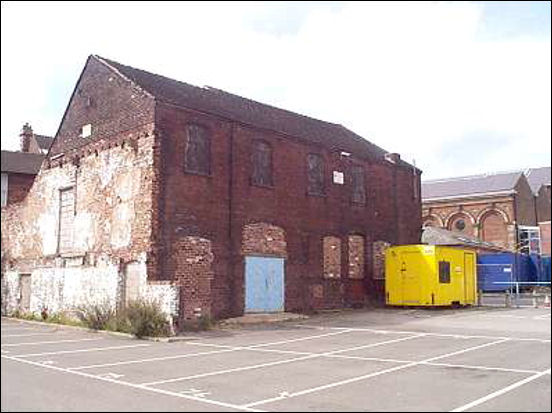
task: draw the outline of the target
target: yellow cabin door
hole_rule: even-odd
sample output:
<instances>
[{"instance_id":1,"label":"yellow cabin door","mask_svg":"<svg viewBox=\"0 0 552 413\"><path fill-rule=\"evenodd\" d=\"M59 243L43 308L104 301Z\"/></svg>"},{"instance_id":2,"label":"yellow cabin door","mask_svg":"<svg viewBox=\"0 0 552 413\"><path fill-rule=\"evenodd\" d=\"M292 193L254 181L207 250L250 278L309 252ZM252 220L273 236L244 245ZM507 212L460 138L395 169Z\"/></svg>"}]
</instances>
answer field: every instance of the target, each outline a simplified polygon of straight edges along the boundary
<instances>
[{"instance_id":1,"label":"yellow cabin door","mask_svg":"<svg viewBox=\"0 0 552 413\"><path fill-rule=\"evenodd\" d=\"M420 304L421 294L422 272L425 264L422 255L418 252L403 252L401 255L400 265L402 302L403 305L416 305Z\"/></svg>"},{"instance_id":2,"label":"yellow cabin door","mask_svg":"<svg viewBox=\"0 0 552 413\"><path fill-rule=\"evenodd\" d=\"M465 304L474 304L476 299L475 277L474 270L474 254L470 253L464 253L464 284L465 300Z\"/></svg>"}]
</instances>

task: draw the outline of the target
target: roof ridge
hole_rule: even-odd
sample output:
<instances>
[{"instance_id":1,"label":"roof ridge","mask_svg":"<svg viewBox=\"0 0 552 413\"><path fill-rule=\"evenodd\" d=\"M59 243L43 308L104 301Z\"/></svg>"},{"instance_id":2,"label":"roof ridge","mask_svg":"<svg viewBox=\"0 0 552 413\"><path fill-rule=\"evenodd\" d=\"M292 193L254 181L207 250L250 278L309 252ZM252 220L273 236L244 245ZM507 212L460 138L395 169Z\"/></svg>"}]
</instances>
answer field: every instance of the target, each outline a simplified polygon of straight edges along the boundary
<instances>
[{"instance_id":1,"label":"roof ridge","mask_svg":"<svg viewBox=\"0 0 552 413\"><path fill-rule=\"evenodd\" d=\"M344 127L340 124L326 121L286 109L262 102L249 98L215 87L207 85L199 86L150 71L138 68L115 61L98 55L93 55L97 58L104 61L109 64L112 63L155 76L159 77L191 87L195 88L202 91L219 92L223 93L227 95L239 98L249 102L262 105L266 107L274 109L305 118L333 126L339 126ZM129 79L139 86L141 86L133 79ZM128 78L125 74L121 74L125 77ZM118 71L117 68L113 68Z\"/></svg>"},{"instance_id":2,"label":"roof ridge","mask_svg":"<svg viewBox=\"0 0 552 413\"><path fill-rule=\"evenodd\" d=\"M523 173L523 170L515 169L517 170L502 171L492 172L488 172L480 174L468 175L456 177L443 178L439 178L427 180L422 181L423 184L428 183L453 182L451 181L467 180L480 178L484 178L492 176L503 175L518 174L518 175Z\"/></svg>"}]
</instances>

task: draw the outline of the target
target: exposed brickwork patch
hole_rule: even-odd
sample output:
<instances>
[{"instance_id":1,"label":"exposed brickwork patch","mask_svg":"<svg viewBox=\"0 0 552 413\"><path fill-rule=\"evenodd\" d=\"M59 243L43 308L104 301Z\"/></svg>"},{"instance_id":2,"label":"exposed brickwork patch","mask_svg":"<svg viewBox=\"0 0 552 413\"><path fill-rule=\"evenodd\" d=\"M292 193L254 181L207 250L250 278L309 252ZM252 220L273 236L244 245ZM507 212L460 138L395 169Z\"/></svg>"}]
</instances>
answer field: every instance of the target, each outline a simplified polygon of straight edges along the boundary
<instances>
[{"instance_id":1,"label":"exposed brickwork patch","mask_svg":"<svg viewBox=\"0 0 552 413\"><path fill-rule=\"evenodd\" d=\"M385 279L385 252L391 245L390 243L385 241L380 240L374 242L372 246L373 254L372 263L373 261L373 279Z\"/></svg>"},{"instance_id":2,"label":"exposed brickwork patch","mask_svg":"<svg viewBox=\"0 0 552 413\"><path fill-rule=\"evenodd\" d=\"M323 238L324 267L323 265L324 270L323 273L325 278L333 279L341 277L341 241L339 238L332 236L327 236Z\"/></svg>"},{"instance_id":3,"label":"exposed brickwork patch","mask_svg":"<svg viewBox=\"0 0 552 413\"><path fill-rule=\"evenodd\" d=\"M349 278L354 279L364 279L365 250L365 241L363 236L357 235L348 236L349 267Z\"/></svg>"},{"instance_id":4,"label":"exposed brickwork patch","mask_svg":"<svg viewBox=\"0 0 552 413\"><path fill-rule=\"evenodd\" d=\"M287 257L287 247L285 237L285 233L282 228L266 223L255 223L251 224L245 225L243 229L242 250L242 255L253 255L257 254L262 255L271 255L281 257Z\"/></svg>"}]
</instances>

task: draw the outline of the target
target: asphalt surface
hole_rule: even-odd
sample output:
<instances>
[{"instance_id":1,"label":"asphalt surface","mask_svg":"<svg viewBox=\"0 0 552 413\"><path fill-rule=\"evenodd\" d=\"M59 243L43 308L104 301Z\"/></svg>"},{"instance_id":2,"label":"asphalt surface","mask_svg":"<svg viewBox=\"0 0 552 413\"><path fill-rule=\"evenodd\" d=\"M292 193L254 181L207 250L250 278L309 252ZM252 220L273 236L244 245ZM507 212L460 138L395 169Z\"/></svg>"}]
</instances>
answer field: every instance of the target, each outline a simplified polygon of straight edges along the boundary
<instances>
[{"instance_id":1,"label":"asphalt surface","mask_svg":"<svg viewBox=\"0 0 552 413\"><path fill-rule=\"evenodd\" d=\"M551 411L550 341L551 337L550 308L516 308L476 307L464 309L406 309L396 308L331 312L305 320L275 324L216 330L188 335L185 341L162 343L128 338L6 318L1 321L1 411Z\"/></svg>"}]
</instances>

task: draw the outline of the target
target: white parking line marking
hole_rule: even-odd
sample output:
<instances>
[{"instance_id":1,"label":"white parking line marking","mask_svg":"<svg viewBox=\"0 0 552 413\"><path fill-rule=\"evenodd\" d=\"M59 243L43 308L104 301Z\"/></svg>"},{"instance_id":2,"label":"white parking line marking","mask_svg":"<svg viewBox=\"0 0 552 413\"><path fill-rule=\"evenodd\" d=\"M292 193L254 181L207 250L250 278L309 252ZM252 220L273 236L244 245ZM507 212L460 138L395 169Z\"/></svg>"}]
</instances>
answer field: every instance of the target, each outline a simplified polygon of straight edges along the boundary
<instances>
[{"instance_id":1,"label":"white parking line marking","mask_svg":"<svg viewBox=\"0 0 552 413\"><path fill-rule=\"evenodd\" d=\"M488 395L450 411L453 412L462 412L466 410L481 404L508 392L512 390L525 384L535 380L545 375L550 374L551 369L543 371L526 378L510 385L500 390L494 392Z\"/></svg>"},{"instance_id":2,"label":"white parking line marking","mask_svg":"<svg viewBox=\"0 0 552 413\"><path fill-rule=\"evenodd\" d=\"M423 333L428 336L447 337L463 339L470 339L474 338L491 339L493 340L498 339L504 339L514 341L533 341L545 343L549 343L552 341L549 339L529 338L523 338L504 336L469 335L450 334L442 333L435 333L411 331L389 330L384 330L365 328L341 327L323 327L324 329L337 330L346 330L350 332L360 331L361 332L370 332L386 334L418 334ZM302 327L310 328L310 326L304 326Z\"/></svg>"},{"instance_id":3,"label":"white parking line marking","mask_svg":"<svg viewBox=\"0 0 552 413\"><path fill-rule=\"evenodd\" d=\"M371 357L355 356L340 354L332 354L316 353L300 351L283 350L259 348L237 347L209 344L205 344L210 346L227 348L229 349L262 352L271 352L285 354L308 355L317 355L328 358L348 359L357 360L382 362L399 363L407 364L417 362L414 360L409 360L395 359ZM527 374L534 374L539 372L534 370L517 369L497 367L460 364L440 363L425 362L421 364L439 367L449 367L470 369L509 372Z\"/></svg>"},{"instance_id":4,"label":"white parking line marking","mask_svg":"<svg viewBox=\"0 0 552 413\"><path fill-rule=\"evenodd\" d=\"M230 373L250 370L279 365L321 357L325 355L336 354L349 351L374 347L386 344L418 338L424 335L419 335L417 336L412 336L375 343L373 343L362 346L331 351L320 354L313 354L289 359L253 365L230 369L216 371L188 376L143 383L141 385L149 386L174 382L194 379ZM244 347L241 349L247 349L249 348L254 349L259 347L262 345L258 345L254 346Z\"/></svg>"},{"instance_id":5,"label":"white parking line marking","mask_svg":"<svg viewBox=\"0 0 552 413\"><path fill-rule=\"evenodd\" d=\"M289 394L284 398L288 398L300 396L339 386L364 380L381 375L423 364L429 362L476 350L508 341L506 338L499 340L484 344L457 351L415 362L387 369L361 376L308 389ZM281 400L283 397L275 397L243 405L243 407L251 407L276 401Z\"/></svg>"},{"instance_id":6,"label":"white parking line marking","mask_svg":"<svg viewBox=\"0 0 552 413\"><path fill-rule=\"evenodd\" d=\"M140 359L125 361L109 363L90 365L80 366L67 368L70 370L81 370L94 368L123 365L130 364L142 363L156 361L160 361L176 359L194 357L205 355L216 354L236 351L240 349L236 348L234 349L229 349L214 351L208 351L199 353L195 353L178 355L162 357L157 357L145 359Z\"/></svg>"},{"instance_id":7,"label":"white parking line marking","mask_svg":"<svg viewBox=\"0 0 552 413\"><path fill-rule=\"evenodd\" d=\"M24 337L28 336L45 335L50 335L56 332L56 330L51 330L53 331L37 333L23 334L4 335L2 335L2 338L9 337Z\"/></svg>"},{"instance_id":8,"label":"white parking line marking","mask_svg":"<svg viewBox=\"0 0 552 413\"><path fill-rule=\"evenodd\" d=\"M59 371L103 381L111 383L138 389L159 394L182 398L195 401L243 411L256 412L263 412L261 410L243 407L231 404L185 394L181 394L160 389L152 388L136 384L126 382L111 378L101 377L86 373L77 371L72 371L55 366L45 365L32 361L20 359L16 357L6 356L2 355L1 357L7 359L54 370Z\"/></svg>"},{"instance_id":9,"label":"white parking line marking","mask_svg":"<svg viewBox=\"0 0 552 413\"><path fill-rule=\"evenodd\" d=\"M16 343L6 344L2 344L1 347L15 347L27 345L38 345L49 344L66 343L75 342L88 341L92 341L103 340L103 338L88 338L86 339L80 339L60 340L52 341L32 342Z\"/></svg>"},{"instance_id":10,"label":"white parking line marking","mask_svg":"<svg viewBox=\"0 0 552 413\"><path fill-rule=\"evenodd\" d=\"M17 355L18 358L36 357L40 356L49 355L66 354L86 352L111 350L129 348L151 346L151 344L137 344L133 345L118 346L106 347L90 348L86 349L72 350L58 351L41 353L27 354Z\"/></svg>"}]
</instances>

